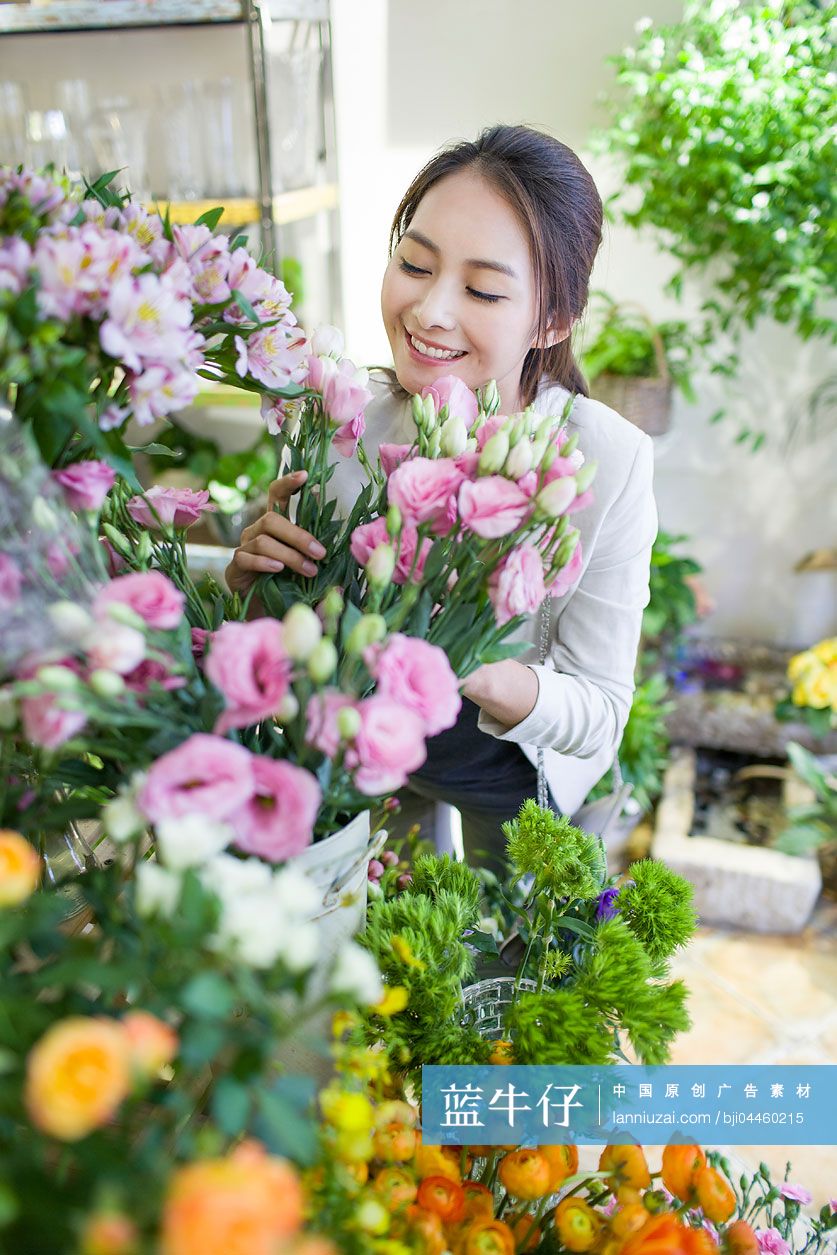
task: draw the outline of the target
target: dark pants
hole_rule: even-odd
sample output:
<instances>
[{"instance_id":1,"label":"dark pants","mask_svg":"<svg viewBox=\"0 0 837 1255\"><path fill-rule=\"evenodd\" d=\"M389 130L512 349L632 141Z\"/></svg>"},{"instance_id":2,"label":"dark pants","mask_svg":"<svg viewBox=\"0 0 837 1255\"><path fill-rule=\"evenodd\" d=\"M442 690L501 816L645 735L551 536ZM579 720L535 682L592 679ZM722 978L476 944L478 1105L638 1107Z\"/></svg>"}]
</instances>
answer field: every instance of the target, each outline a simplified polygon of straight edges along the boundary
<instances>
[{"instance_id":1,"label":"dark pants","mask_svg":"<svg viewBox=\"0 0 837 1255\"><path fill-rule=\"evenodd\" d=\"M460 813L465 861L471 867L486 867L503 879L507 871L506 839L501 826L505 821L515 818L522 804L527 798L536 796L537 787L536 774L532 769L531 789L521 789L512 795L507 791L501 796L486 795L485 805L476 805L473 795L446 790L444 796L420 780L411 779L410 784L397 795L402 809L388 825L394 839L402 838L413 824L420 824L420 836L434 844L439 853L453 853L444 822L440 822L440 801L452 806Z\"/></svg>"}]
</instances>

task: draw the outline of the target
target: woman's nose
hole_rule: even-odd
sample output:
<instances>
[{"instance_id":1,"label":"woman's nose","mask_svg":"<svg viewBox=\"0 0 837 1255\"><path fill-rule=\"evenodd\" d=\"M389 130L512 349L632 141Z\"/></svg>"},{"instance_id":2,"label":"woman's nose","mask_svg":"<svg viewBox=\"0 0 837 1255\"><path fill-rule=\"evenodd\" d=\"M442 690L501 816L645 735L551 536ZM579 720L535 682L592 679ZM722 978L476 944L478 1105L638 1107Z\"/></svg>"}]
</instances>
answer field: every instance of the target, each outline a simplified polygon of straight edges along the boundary
<instances>
[{"instance_id":1,"label":"woman's nose","mask_svg":"<svg viewBox=\"0 0 837 1255\"><path fill-rule=\"evenodd\" d=\"M456 325L456 314L451 293L447 285L438 282L430 285L424 290L421 300L417 302L414 308L414 314L420 326L428 330L434 327L438 327L450 330Z\"/></svg>"}]
</instances>

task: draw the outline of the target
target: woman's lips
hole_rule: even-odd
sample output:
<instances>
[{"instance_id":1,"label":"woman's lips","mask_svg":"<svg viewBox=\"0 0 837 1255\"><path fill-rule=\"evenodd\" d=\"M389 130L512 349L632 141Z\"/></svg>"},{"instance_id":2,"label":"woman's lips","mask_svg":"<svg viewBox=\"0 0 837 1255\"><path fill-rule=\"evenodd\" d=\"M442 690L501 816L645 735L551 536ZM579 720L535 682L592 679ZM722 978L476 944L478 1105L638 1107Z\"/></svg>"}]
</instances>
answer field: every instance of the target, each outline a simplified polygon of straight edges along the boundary
<instances>
[{"instance_id":1,"label":"woman's lips","mask_svg":"<svg viewBox=\"0 0 837 1255\"><path fill-rule=\"evenodd\" d=\"M410 334L405 327L404 336L408 352L411 358L416 362L423 365L436 366L449 366L456 362L460 361L467 353L461 352L455 357L438 357L425 354L419 351L414 345Z\"/></svg>"}]
</instances>

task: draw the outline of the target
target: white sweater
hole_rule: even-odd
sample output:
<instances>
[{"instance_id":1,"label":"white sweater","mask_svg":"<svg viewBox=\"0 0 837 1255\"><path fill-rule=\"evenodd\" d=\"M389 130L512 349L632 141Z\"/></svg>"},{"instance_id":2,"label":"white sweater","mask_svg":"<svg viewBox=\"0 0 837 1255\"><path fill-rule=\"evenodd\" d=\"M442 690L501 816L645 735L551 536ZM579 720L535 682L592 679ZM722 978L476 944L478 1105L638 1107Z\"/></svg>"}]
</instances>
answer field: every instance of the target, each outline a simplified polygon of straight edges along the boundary
<instances>
[{"instance_id":1,"label":"white sweater","mask_svg":"<svg viewBox=\"0 0 837 1255\"><path fill-rule=\"evenodd\" d=\"M591 505L572 516L572 523L580 529L583 560L579 580L563 597L552 600L552 647L545 665L538 665L537 616L531 616L512 639L526 640L528 647L517 657L537 674L540 691L533 711L511 729L480 711L479 729L499 739L518 743L534 765L539 747L544 749L545 774L553 796L562 811L571 816L613 761L631 705L642 612L648 601L651 548L658 525L652 489L653 447L649 437L604 404L578 396L569 420L568 433L576 432L585 460L598 462ZM387 386L374 381L375 399L367 406L365 445L373 459L380 443L413 443L414 431L408 403L395 398ZM329 488L347 514L365 480L357 460L341 460ZM542 414L560 415L569 394L557 384L542 387L534 406Z\"/></svg>"}]
</instances>

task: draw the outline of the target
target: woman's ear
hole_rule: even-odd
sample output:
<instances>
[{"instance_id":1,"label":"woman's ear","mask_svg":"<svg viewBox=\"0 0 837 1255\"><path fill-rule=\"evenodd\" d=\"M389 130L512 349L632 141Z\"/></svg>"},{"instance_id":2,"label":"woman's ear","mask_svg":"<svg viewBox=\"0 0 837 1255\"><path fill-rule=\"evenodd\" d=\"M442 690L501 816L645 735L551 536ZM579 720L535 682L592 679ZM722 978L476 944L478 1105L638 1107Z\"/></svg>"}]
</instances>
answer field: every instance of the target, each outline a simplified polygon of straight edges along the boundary
<instances>
[{"instance_id":1,"label":"woman's ear","mask_svg":"<svg viewBox=\"0 0 837 1255\"><path fill-rule=\"evenodd\" d=\"M567 339L570 335L572 330L572 324L568 327L552 327L548 328L544 335L536 337L533 347L541 349L547 349L553 347Z\"/></svg>"}]
</instances>

